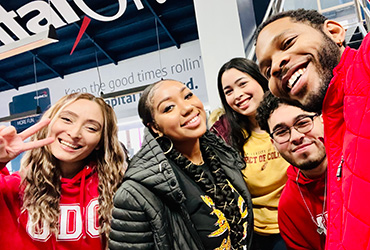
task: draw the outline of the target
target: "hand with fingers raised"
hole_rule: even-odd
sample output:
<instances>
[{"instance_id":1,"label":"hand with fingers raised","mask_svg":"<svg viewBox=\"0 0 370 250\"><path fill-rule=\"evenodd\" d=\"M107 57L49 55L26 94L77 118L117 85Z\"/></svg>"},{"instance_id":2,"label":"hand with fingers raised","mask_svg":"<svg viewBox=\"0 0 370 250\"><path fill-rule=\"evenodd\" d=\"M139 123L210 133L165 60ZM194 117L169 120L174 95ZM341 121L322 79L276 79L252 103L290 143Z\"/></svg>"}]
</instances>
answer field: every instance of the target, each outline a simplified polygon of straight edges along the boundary
<instances>
[{"instance_id":1,"label":"hand with fingers raised","mask_svg":"<svg viewBox=\"0 0 370 250\"><path fill-rule=\"evenodd\" d=\"M18 134L13 126L4 127L6 126L0 126L0 163L4 163L8 162L16 157L21 153L25 151L45 146L53 142L54 138L50 137L43 139L24 143L26 142L23 141L50 123L50 119L44 119Z\"/></svg>"}]
</instances>

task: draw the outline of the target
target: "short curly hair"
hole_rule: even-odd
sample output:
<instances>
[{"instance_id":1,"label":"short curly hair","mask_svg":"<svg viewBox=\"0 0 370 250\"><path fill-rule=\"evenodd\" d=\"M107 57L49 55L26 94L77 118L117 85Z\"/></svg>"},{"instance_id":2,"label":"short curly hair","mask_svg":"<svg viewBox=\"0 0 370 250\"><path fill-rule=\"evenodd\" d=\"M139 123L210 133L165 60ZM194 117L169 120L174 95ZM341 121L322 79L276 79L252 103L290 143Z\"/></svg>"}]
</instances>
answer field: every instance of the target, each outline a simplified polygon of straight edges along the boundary
<instances>
[{"instance_id":1,"label":"short curly hair","mask_svg":"<svg viewBox=\"0 0 370 250\"><path fill-rule=\"evenodd\" d=\"M259 105L258 109L257 107L256 119L261 129L266 131L266 132L270 134L271 132L268 125L268 120L273 112L281 106L284 105L289 105L298 107L304 110L304 109L299 103L279 98L275 96L269 91L267 91L264 95L263 99Z\"/></svg>"},{"instance_id":2,"label":"short curly hair","mask_svg":"<svg viewBox=\"0 0 370 250\"><path fill-rule=\"evenodd\" d=\"M302 9L291 10L278 13L270 17L260 25L257 29L255 37L255 41L257 41L257 39L260 33L266 26L275 21L285 17L290 17L293 21L294 22L300 22L305 23L309 25L318 30L322 31L323 25L327 19L327 18L315 10L307 10L300 8Z\"/></svg>"}]
</instances>

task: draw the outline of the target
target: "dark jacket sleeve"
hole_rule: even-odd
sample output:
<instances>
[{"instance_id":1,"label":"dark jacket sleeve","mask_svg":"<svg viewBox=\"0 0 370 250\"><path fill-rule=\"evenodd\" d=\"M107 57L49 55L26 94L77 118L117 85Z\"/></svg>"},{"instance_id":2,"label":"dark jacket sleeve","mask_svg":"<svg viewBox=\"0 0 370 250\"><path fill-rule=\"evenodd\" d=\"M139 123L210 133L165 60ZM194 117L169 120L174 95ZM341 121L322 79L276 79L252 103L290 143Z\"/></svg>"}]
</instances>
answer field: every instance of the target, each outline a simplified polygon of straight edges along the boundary
<instances>
[{"instance_id":1,"label":"dark jacket sleeve","mask_svg":"<svg viewBox=\"0 0 370 250\"><path fill-rule=\"evenodd\" d=\"M230 130L229 126L230 126L225 115L222 115L212 126L210 129L211 133L212 132L223 139L227 144L230 144L229 138Z\"/></svg>"},{"instance_id":2,"label":"dark jacket sleeve","mask_svg":"<svg viewBox=\"0 0 370 250\"><path fill-rule=\"evenodd\" d=\"M118 190L114 198L114 207L112 215L111 232L109 238L109 249L114 250L124 250L128 249L132 250L153 249L171 249L170 242L171 242L170 237L166 232L167 227L164 209L165 208L162 202L149 190L140 184L129 180L124 182Z\"/></svg>"}]
</instances>

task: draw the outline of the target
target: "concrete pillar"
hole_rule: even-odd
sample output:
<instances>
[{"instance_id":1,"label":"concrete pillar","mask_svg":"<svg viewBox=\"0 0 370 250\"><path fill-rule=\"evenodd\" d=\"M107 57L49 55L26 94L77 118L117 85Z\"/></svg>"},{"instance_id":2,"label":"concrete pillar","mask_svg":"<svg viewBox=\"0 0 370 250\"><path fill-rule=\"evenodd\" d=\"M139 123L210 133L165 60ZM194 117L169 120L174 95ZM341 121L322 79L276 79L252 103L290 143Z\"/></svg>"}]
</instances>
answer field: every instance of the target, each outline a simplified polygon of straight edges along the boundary
<instances>
[{"instance_id":1,"label":"concrete pillar","mask_svg":"<svg viewBox=\"0 0 370 250\"><path fill-rule=\"evenodd\" d=\"M194 4L198 30L202 60L203 61L206 85L209 102L209 107L211 111L221 106L219 95L217 89L217 75L220 68L224 63L234 57L245 57L243 41L237 5L237 0L194 0Z\"/></svg>"}]
</instances>

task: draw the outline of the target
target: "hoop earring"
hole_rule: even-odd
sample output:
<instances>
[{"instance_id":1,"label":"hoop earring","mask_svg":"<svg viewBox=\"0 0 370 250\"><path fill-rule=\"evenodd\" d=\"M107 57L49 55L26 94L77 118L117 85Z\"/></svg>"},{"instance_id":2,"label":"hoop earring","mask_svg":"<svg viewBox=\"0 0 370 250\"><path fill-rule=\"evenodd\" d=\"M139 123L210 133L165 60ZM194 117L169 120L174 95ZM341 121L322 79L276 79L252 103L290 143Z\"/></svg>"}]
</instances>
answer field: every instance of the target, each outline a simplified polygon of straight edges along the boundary
<instances>
[{"instance_id":1,"label":"hoop earring","mask_svg":"<svg viewBox=\"0 0 370 250\"><path fill-rule=\"evenodd\" d=\"M160 135L155 138L157 141L161 146L165 146L165 144L170 144L170 145L167 150L164 150L164 153L165 155L169 153L173 148L173 144L172 140L168 137L164 135ZM169 143L166 143L166 139L167 141ZM163 151L163 148L162 149Z\"/></svg>"}]
</instances>

